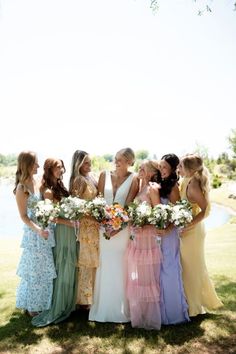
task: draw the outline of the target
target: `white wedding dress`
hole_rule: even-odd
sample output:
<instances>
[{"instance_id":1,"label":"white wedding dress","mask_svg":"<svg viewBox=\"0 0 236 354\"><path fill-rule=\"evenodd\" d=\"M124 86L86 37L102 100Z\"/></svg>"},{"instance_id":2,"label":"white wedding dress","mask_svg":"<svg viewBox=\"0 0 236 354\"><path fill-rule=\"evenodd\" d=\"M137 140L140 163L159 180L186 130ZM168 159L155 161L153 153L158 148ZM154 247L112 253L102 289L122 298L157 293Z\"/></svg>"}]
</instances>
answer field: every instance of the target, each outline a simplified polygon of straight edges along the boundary
<instances>
[{"instance_id":1,"label":"white wedding dress","mask_svg":"<svg viewBox=\"0 0 236 354\"><path fill-rule=\"evenodd\" d=\"M96 272L96 276L95 283L93 303L89 313L89 320L101 322L114 322L119 323L130 322L130 317L128 303L125 292L126 268L124 257L130 235L128 226L127 227L108 240L103 236L103 231L100 229L100 262ZM114 200L110 172L106 171L104 197L109 205L110 205L116 202L124 206L133 178L133 174L130 174L128 178L123 182L117 190Z\"/></svg>"}]
</instances>

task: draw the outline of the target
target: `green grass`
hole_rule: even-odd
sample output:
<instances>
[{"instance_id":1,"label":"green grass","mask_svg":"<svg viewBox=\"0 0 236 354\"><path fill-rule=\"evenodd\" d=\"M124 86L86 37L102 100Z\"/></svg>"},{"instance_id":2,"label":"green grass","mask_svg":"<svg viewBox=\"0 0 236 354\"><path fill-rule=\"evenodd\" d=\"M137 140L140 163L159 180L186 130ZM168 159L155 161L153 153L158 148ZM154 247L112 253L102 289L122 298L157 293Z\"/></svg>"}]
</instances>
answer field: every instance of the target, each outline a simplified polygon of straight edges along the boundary
<instances>
[{"instance_id":1,"label":"green grass","mask_svg":"<svg viewBox=\"0 0 236 354\"><path fill-rule=\"evenodd\" d=\"M95 353L124 354L152 354L156 353L173 354L183 354L187 353L202 354L235 353L236 343L236 223L228 223L222 227L209 231L206 238L206 261L211 278L214 282L217 292L224 304L223 309L204 315L200 315L193 319L190 323L176 326L163 326L160 331L147 331L140 329L134 329L128 324L96 323L87 321L87 313L78 311L72 314L68 320L58 325L53 325L43 328L34 328L31 324L31 319L20 311L15 309L15 289L19 280L15 274L16 269L20 255L19 240L14 239L8 240L0 240L0 353L28 353L33 354L54 353L74 353L91 354Z\"/></svg>"}]
</instances>

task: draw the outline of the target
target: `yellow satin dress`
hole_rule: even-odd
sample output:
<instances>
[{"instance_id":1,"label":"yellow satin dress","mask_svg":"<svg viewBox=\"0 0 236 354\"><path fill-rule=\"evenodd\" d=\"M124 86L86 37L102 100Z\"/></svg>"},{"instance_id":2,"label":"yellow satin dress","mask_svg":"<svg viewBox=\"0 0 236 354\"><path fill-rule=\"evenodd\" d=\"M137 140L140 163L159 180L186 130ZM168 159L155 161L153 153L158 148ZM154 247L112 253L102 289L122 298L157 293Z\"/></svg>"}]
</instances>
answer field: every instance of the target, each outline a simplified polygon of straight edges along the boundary
<instances>
[{"instance_id":1,"label":"yellow satin dress","mask_svg":"<svg viewBox=\"0 0 236 354\"><path fill-rule=\"evenodd\" d=\"M95 276L96 272L99 262L99 223L92 217L88 216L84 216L80 221L79 230L77 235L77 239L80 243L79 251L78 264L78 280L77 299L76 303L80 305L92 305ZM80 197L81 199L90 200L94 199L97 194L97 189L93 183L89 181L86 181L87 186L84 192Z\"/></svg>"},{"instance_id":2,"label":"yellow satin dress","mask_svg":"<svg viewBox=\"0 0 236 354\"><path fill-rule=\"evenodd\" d=\"M205 261L204 249L205 231L204 222L202 221L192 227L192 229L183 233L180 240L180 247L182 268L183 284L189 308L189 316L195 316L199 314L204 314L208 310L213 310L223 306L223 305L217 295L213 284L209 277ZM191 178L184 177L180 186L180 193L181 199L188 199L186 191ZM190 203L192 206L193 216L196 216L200 211L199 206L195 203ZM209 215L210 207L210 203L206 211L206 216Z\"/></svg>"}]
</instances>

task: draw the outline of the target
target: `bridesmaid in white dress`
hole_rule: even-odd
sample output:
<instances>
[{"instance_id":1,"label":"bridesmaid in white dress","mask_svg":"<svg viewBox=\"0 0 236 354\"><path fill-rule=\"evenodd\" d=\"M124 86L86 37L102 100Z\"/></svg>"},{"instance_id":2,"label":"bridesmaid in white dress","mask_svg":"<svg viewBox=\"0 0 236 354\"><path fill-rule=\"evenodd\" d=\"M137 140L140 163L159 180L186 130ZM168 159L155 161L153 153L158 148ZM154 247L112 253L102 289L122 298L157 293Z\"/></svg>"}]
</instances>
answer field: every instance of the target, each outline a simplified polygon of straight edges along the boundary
<instances>
[{"instance_id":1,"label":"bridesmaid in white dress","mask_svg":"<svg viewBox=\"0 0 236 354\"><path fill-rule=\"evenodd\" d=\"M96 274L93 304L92 304L89 314L89 321L108 322L124 323L130 321L130 317L127 299L125 293L125 282L126 276L125 261L124 257L130 235L128 226L111 237L110 240L106 240L101 229L100 232L100 262ZM116 202L124 206L133 200L138 191L138 181L137 176L130 172L128 168L133 165L135 156L133 150L129 148L125 148L116 153L115 160L115 170L111 172L109 171L103 171L99 178L98 187L98 191L103 194L106 201L110 205Z\"/></svg>"}]
</instances>

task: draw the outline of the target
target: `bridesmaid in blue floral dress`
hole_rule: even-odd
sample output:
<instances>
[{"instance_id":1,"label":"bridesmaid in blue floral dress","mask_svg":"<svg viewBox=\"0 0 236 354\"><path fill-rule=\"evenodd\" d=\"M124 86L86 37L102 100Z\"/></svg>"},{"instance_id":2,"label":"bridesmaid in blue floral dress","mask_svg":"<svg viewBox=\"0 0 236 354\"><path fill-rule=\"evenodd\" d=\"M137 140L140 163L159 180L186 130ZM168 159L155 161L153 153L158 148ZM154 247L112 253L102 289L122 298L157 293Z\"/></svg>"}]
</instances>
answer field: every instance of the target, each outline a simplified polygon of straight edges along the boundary
<instances>
[{"instance_id":1,"label":"bridesmaid in blue floral dress","mask_svg":"<svg viewBox=\"0 0 236 354\"><path fill-rule=\"evenodd\" d=\"M182 277L182 270L180 260L180 243L178 229L171 225L167 230L158 230L161 237L161 249L163 258L162 260L160 276L161 298L160 305L161 303L161 310L162 324L168 325L171 324L175 324L189 321L188 311L188 307L184 291ZM160 187L159 191L162 204L167 204L169 201L173 203L180 199L177 181L178 181L176 171L179 161L178 157L174 154L168 154L163 156L159 164L160 172L156 181Z\"/></svg>"},{"instance_id":2,"label":"bridesmaid in blue floral dress","mask_svg":"<svg viewBox=\"0 0 236 354\"><path fill-rule=\"evenodd\" d=\"M24 232L21 246L23 250L17 271L17 275L22 278L17 289L16 302L16 307L25 310L33 317L39 312L50 308L53 288L53 280L56 276L53 257L52 249L55 245L53 231L44 229L37 225L33 207L34 203L40 200L39 186L33 176L36 174L39 166L36 154L30 151L24 151L19 153L14 192L20 216L24 224Z\"/></svg>"}]
</instances>

